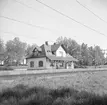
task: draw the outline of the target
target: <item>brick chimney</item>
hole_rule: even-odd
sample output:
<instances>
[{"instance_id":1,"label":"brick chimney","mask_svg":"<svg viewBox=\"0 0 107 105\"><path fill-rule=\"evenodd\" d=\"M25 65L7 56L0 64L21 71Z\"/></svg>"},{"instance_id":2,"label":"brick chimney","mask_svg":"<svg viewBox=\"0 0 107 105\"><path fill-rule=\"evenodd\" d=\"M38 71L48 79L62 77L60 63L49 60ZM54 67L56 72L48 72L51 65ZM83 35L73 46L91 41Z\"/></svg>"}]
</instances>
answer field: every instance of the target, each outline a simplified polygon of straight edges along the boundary
<instances>
[{"instance_id":1,"label":"brick chimney","mask_svg":"<svg viewBox=\"0 0 107 105\"><path fill-rule=\"evenodd\" d=\"M48 41L46 41L45 44L48 45Z\"/></svg>"}]
</instances>

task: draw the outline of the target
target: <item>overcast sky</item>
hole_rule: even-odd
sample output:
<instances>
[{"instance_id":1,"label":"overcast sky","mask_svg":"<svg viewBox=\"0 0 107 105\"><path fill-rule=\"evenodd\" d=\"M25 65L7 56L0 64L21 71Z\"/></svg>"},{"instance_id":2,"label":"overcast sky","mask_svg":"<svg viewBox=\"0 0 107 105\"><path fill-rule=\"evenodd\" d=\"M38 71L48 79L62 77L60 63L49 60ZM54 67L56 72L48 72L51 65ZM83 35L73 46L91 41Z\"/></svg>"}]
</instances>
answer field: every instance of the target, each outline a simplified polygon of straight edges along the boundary
<instances>
[{"instance_id":1,"label":"overcast sky","mask_svg":"<svg viewBox=\"0 0 107 105\"><path fill-rule=\"evenodd\" d=\"M41 28L32 26L18 22L14 21L1 17L0 18L0 36L6 43L6 41L14 38L15 37L19 37L21 40L30 44L35 43L40 46L42 44L46 41L54 42L57 38L61 36L70 38L75 40L80 44L84 42L90 46L97 45L104 49L107 49L107 0L78 0L79 2L92 11L97 15L104 20L105 20L105 22L101 20L84 8L75 1L77 0L39 0L42 2L71 17L80 22L104 34L106 36L104 36L85 27L57 13L34 0L0 0L0 16L3 16L11 18L16 20L25 22L29 24L29 23L33 25L44 27L45 28ZM15 1L20 1L20 2L25 4L26 6L23 5ZM10 32L8 33L3 33L5 32ZM30 7L32 8L27 8Z\"/></svg>"}]
</instances>

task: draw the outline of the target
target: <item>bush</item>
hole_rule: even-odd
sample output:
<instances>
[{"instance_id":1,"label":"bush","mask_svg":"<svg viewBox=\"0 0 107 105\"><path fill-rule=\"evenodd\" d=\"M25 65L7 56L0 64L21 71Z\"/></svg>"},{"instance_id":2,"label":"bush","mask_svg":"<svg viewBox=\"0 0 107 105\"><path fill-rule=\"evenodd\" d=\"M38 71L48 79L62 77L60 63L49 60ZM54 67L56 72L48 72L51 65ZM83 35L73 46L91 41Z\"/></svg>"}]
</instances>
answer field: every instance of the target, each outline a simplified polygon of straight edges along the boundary
<instances>
[{"instance_id":1,"label":"bush","mask_svg":"<svg viewBox=\"0 0 107 105\"><path fill-rule=\"evenodd\" d=\"M0 66L0 70L13 70L13 68L8 66Z\"/></svg>"},{"instance_id":2,"label":"bush","mask_svg":"<svg viewBox=\"0 0 107 105\"><path fill-rule=\"evenodd\" d=\"M27 86L25 86L21 84L19 85L18 85L12 88L9 88L0 92L0 105L107 105L107 96L106 94L102 96L98 95L99 94L89 93L85 91L82 91L80 92L74 89L66 88L62 87L64 88L54 89L47 89L40 87L36 87L30 88Z\"/></svg>"},{"instance_id":3,"label":"bush","mask_svg":"<svg viewBox=\"0 0 107 105\"><path fill-rule=\"evenodd\" d=\"M53 105L69 105L67 101L65 99L61 98L57 98L52 104Z\"/></svg>"},{"instance_id":4,"label":"bush","mask_svg":"<svg viewBox=\"0 0 107 105\"><path fill-rule=\"evenodd\" d=\"M53 101L52 97L48 95L36 94L31 94L31 95L27 97L23 97L19 102L19 105L50 105L54 102Z\"/></svg>"},{"instance_id":5,"label":"bush","mask_svg":"<svg viewBox=\"0 0 107 105\"><path fill-rule=\"evenodd\" d=\"M51 90L50 95L52 95L53 98L61 97L65 97L70 96L77 93L78 91L74 89L67 88L63 87L64 88L54 89L56 90Z\"/></svg>"}]
</instances>

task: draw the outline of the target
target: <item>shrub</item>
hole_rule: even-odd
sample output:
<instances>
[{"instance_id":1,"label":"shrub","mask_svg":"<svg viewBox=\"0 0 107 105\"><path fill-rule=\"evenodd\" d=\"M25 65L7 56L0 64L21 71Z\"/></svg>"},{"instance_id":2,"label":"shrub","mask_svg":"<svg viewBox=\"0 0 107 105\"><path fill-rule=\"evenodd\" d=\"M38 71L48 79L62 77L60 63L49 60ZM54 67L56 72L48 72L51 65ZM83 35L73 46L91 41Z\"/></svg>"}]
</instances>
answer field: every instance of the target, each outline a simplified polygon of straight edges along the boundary
<instances>
[{"instance_id":1,"label":"shrub","mask_svg":"<svg viewBox=\"0 0 107 105\"><path fill-rule=\"evenodd\" d=\"M82 91L80 92L74 89L66 88L65 87L57 89L46 89L42 87L36 87L30 88L27 86L25 86L21 84L19 85L18 85L12 88L9 88L0 92L0 105L107 105L107 96L106 94L102 96L98 95L99 94L89 93L85 91Z\"/></svg>"},{"instance_id":2,"label":"shrub","mask_svg":"<svg viewBox=\"0 0 107 105\"><path fill-rule=\"evenodd\" d=\"M47 95L48 94L48 90L44 88L40 87L35 87L31 88L28 88L23 94L24 97L28 97L30 95L36 93L34 94L38 94Z\"/></svg>"},{"instance_id":3,"label":"shrub","mask_svg":"<svg viewBox=\"0 0 107 105\"><path fill-rule=\"evenodd\" d=\"M74 89L67 88L63 87L64 88L54 89L56 90L51 90L50 95L55 98L60 97L65 97L70 96L77 93L78 91Z\"/></svg>"},{"instance_id":4,"label":"shrub","mask_svg":"<svg viewBox=\"0 0 107 105\"><path fill-rule=\"evenodd\" d=\"M9 100L4 100L3 103L2 101L0 105L18 105L18 103L17 99L12 97L12 98L7 99Z\"/></svg>"},{"instance_id":5,"label":"shrub","mask_svg":"<svg viewBox=\"0 0 107 105\"><path fill-rule=\"evenodd\" d=\"M47 95L33 94L28 97L21 98L23 99L19 101L21 102L19 102L20 104L21 105L51 105L53 102L53 100L51 96Z\"/></svg>"},{"instance_id":6,"label":"shrub","mask_svg":"<svg viewBox=\"0 0 107 105\"><path fill-rule=\"evenodd\" d=\"M8 66L0 66L0 70L13 70L13 68Z\"/></svg>"},{"instance_id":7,"label":"shrub","mask_svg":"<svg viewBox=\"0 0 107 105\"><path fill-rule=\"evenodd\" d=\"M67 101L62 98L58 98L51 104L54 105L69 105Z\"/></svg>"}]
</instances>

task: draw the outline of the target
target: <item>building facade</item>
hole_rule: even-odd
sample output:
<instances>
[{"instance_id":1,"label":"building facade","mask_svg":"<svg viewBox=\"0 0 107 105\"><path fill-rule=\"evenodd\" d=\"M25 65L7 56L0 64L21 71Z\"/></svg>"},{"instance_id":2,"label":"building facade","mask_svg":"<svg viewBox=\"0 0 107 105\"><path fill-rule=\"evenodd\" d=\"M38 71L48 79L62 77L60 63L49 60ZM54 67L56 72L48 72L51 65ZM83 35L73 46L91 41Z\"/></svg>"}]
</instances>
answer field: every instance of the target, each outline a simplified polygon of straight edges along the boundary
<instances>
[{"instance_id":1,"label":"building facade","mask_svg":"<svg viewBox=\"0 0 107 105\"><path fill-rule=\"evenodd\" d=\"M78 60L69 55L66 50L62 44L58 44L54 43L53 45L49 45L48 42L44 42L46 43L44 44L43 45L39 47L35 47L33 51L32 50L32 54L28 57L26 59L29 71L30 70L36 70L51 69L74 69L74 62L77 62Z\"/></svg>"}]
</instances>

